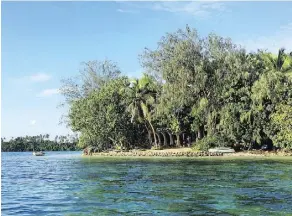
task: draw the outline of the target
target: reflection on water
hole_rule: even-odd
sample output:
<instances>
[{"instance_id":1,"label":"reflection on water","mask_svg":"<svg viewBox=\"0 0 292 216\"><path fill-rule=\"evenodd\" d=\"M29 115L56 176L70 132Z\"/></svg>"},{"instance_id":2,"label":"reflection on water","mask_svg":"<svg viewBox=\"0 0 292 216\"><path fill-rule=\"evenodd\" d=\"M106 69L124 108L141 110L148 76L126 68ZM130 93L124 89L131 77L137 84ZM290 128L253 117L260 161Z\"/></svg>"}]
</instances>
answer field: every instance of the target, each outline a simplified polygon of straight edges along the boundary
<instances>
[{"instance_id":1,"label":"reflection on water","mask_svg":"<svg viewBox=\"0 0 292 216\"><path fill-rule=\"evenodd\" d=\"M292 215L292 160L251 160L191 159L173 158L153 159L139 158L134 159L126 158L80 158L80 152L48 152L45 157L34 157L29 153L2 153L2 215L85 215L220 215Z\"/></svg>"}]
</instances>

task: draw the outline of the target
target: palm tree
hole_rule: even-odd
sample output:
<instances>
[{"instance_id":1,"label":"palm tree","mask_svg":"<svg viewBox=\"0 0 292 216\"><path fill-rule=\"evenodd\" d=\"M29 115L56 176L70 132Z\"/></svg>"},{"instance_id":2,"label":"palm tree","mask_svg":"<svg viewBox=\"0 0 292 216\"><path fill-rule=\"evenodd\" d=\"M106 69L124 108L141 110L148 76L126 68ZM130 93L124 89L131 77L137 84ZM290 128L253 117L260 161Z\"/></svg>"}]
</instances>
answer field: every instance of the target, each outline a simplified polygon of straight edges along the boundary
<instances>
[{"instance_id":1,"label":"palm tree","mask_svg":"<svg viewBox=\"0 0 292 216\"><path fill-rule=\"evenodd\" d=\"M144 74L142 78L133 80L130 85L129 90L131 100L129 106L128 105L128 110L131 114L131 121L132 123L135 119L139 121L137 122L145 123L145 126L148 132L150 140L150 142L152 142L151 133L150 131L152 131L155 146L157 147L157 140L155 130L152 123L152 111L151 109L153 105L156 98L156 93L154 85L155 85L153 80L149 75L145 74Z\"/></svg>"},{"instance_id":2,"label":"palm tree","mask_svg":"<svg viewBox=\"0 0 292 216\"><path fill-rule=\"evenodd\" d=\"M58 143L58 138L59 138L57 134L55 137L55 143Z\"/></svg>"},{"instance_id":3,"label":"palm tree","mask_svg":"<svg viewBox=\"0 0 292 216\"><path fill-rule=\"evenodd\" d=\"M267 66L267 69L270 70L278 71L286 73L287 72L291 72L292 70L292 52L289 54L285 53L285 49L284 48L280 48L278 52L278 55L275 55L271 53L266 53L262 52L262 57L265 62Z\"/></svg>"}]
</instances>

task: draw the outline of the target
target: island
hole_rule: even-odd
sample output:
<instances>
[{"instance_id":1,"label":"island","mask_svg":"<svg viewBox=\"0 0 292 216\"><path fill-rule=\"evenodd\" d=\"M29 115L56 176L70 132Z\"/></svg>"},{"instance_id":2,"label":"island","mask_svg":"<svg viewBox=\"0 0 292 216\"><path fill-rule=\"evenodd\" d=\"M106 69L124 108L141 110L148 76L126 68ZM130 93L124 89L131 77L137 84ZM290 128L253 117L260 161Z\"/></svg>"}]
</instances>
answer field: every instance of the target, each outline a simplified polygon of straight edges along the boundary
<instances>
[{"instance_id":1,"label":"island","mask_svg":"<svg viewBox=\"0 0 292 216\"><path fill-rule=\"evenodd\" d=\"M184 154L179 148L188 148L189 155L223 155L219 153L210 153L209 149L222 147L232 149L236 152L256 150L279 152L280 151L289 152L292 147L292 53L286 52L283 47L275 54L262 50L255 52L248 52L239 45L234 44L230 39L211 34L205 38L199 36L196 30L186 25L186 29L180 29L175 32L166 34L158 43L158 48L153 50L146 48L140 57L141 64L145 71L141 77L132 78L123 74L116 63L110 60L84 62L84 67L77 79L71 78L63 80L60 90L69 108L67 115L67 125L74 131L80 134L78 146L84 149L84 155L102 155L112 154L119 155L135 154L137 148L142 155L148 153L149 155L166 154L162 149L176 149L177 154Z\"/></svg>"}]
</instances>

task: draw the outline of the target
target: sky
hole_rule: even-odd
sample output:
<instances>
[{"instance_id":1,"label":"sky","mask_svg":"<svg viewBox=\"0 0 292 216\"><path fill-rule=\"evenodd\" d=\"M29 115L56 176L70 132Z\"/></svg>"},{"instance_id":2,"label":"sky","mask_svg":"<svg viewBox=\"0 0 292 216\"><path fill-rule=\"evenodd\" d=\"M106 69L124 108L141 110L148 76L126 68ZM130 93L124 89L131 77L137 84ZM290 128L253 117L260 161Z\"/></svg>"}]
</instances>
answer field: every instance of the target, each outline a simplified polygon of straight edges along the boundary
<instances>
[{"instance_id":1,"label":"sky","mask_svg":"<svg viewBox=\"0 0 292 216\"><path fill-rule=\"evenodd\" d=\"M240 44L250 51L260 48L275 52L281 47L285 47L292 52L292 2L222 2L216 1L214 2L2 2L2 63L1 67L2 85L1 137L9 138L19 136L44 134L57 135L65 135L72 132L64 125L59 125L60 117L67 111L56 107L64 100L58 91L61 79L77 75L81 67L80 63L85 61L109 59L117 63L124 75L139 77L143 71L138 56L142 53L144 48L156 49L158 41L168 32L173 32L188 25L192 28L196 28L202 37L212 32L224 37L230 37L235 44Z\"/></svg>"}]
</instances>

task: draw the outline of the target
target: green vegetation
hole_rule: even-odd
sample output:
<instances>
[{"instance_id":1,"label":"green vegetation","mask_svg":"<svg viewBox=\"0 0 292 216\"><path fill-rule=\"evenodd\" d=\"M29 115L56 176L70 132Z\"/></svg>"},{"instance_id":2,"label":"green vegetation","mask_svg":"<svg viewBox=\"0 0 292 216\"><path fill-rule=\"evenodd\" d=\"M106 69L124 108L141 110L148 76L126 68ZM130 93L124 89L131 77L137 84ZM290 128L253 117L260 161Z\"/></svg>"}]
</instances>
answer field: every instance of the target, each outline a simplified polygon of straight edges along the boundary
<instances>
[{"instance_id":1,"label":"green vegetation","mask_svg":"<svg viewBox=\"0 0 292 216\"><path fill-rule=\"evenodd\" d=\"M276 147L292 149L292 51L289 55L284 49L280 49L277 55L261 50L251 53L234 44L230 40L211 34L204 38L199 37L195 29L191 29L187 26L184 30L166 34L159 42L156 50L146 49L140 57L141 63L146 71L140 79L132 80L128 77L122 75L116 63L109 61L91 61L84 64L84 68L78 77L62 80L63 84L60 90L65 99L64 104L68 106L69 111L65 118L68 125L72 130L81 134L78 144L79 148L93 147L99 150L145 148L159 149L169 147L193 146L195 150L205 150L210 147L223 146L239 149L257 149L267 144L268 148ZM18 143L16 139L9 143Z\"/></svg>"},{"instance_id":2,"label":"green vegetation","mask_svg":"<svg viewBox=\"0 0 292 216\"><path fill-rule=\"evenodd\" d=\"M31 136L21 137L11 138L8 142L5 138L1 138L1 148L2 152L13 152L34 151L32 150L39 151L64 151L68 150L69 151L80 150L77 146L78 139L77 136L56 136L54 140L53 141L49 139L49 134L44 134L46 135Z\"/></svg>"},{"instance_id":3,"label":"green vegetation","mask_svg":"<svg viewBox=\"0 0 292 216\"><path fill-rule=\"evenodd\" d=\"M146 49L140 57L142 65L146 71L140 79L132 80L127 77L123 76L115 63L108 61L100 62L96 61L87 63L78 79L63 80L61 91L64 96L69 107L69 113L67 117L68 125L75 131L81 132L81 137L78 144L81 148L92 146L101 150L112 148L120 149L143 148L151 148L180 147L192 144L196 150L204 150L210 147L221 146L227 146L239 149L246 149L259 148L264 145L291 149L292 145L291 127L292 121L292 53L287 54L284 49L280 49L277 55L260 50L254 53L247 52L227 39L211 34L205 38L200 38L195 29L190 29L187 25L186 29L167 34L159 41L157 50Z\"/></svg>"}]
</instances>

